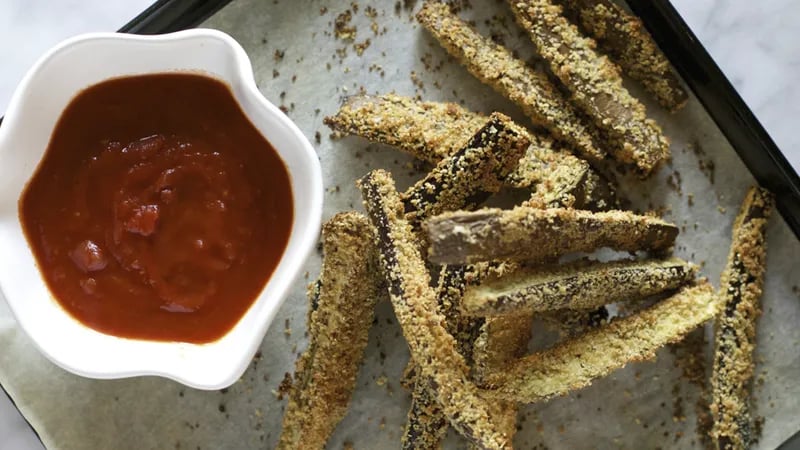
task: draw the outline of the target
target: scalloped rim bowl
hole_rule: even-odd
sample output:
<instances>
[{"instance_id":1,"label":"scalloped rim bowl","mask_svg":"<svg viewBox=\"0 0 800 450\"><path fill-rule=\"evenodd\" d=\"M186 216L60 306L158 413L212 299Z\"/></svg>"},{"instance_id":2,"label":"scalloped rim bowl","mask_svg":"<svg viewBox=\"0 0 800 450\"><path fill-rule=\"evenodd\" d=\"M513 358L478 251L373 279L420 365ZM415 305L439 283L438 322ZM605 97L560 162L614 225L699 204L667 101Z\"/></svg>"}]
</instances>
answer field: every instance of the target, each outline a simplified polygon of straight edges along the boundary
<instances>
[{"instance_id":1,"label":"scalloped rim bowl","mask_svg":"<svg viewBox=\"0 0 800 450\"><path fill-rule=\"evenodd\" d=\"M316 243L320 226L323 192L320 164L313 148L297 127L276 107L263 97L256 86L250 61L242 47L227 34L214 30L197 29L158 36L139 36L111 33L84 34L64 41L45 54L26 75L13 95L0 130L0 288L19 324L46 357L66 370L85 377L106 379L148 375L163 376L195 388L218 389L232 384L242 375L262 341L267 329ZM294 205L294 220L289 241L280 262L257 299L231 331L217 341L202 345L172 342L156 342L121 338L97 332L76 321L57 303L43 281L22 230L18 215L18 199L44 153L57 120L71 99L84 88L110 78L131 75L176 71L201 72L226 82L246 115L275 148L287 167L291 182Z\"/></svg>"}]
</instances>

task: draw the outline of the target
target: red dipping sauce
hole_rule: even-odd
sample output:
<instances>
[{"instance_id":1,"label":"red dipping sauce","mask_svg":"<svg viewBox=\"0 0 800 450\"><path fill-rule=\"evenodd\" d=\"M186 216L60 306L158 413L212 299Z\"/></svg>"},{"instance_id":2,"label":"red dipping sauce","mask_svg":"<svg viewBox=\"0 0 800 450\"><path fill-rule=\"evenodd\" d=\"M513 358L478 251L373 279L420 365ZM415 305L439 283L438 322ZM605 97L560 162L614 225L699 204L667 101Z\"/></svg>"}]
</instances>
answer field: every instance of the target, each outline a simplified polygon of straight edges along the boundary
<instances>
[{"instance_id":1,"label":"red dipping sauce","mask_svg":"<svg viewBox=\"0 0 800 450\"><path fill-rule=\"evenodd\" d=\"M19 212L23 228L41 272L53 296L75 319L100 332L122 337L148 340L211 343L226 334L248 310L273 273L287 245L293 220L293 203L288 171L275 150L246 117L226 84L203 75L174 73L117 78L89 87L72 100L60 117L42 160L20 199Z\"/></svg>"}]
</instances>

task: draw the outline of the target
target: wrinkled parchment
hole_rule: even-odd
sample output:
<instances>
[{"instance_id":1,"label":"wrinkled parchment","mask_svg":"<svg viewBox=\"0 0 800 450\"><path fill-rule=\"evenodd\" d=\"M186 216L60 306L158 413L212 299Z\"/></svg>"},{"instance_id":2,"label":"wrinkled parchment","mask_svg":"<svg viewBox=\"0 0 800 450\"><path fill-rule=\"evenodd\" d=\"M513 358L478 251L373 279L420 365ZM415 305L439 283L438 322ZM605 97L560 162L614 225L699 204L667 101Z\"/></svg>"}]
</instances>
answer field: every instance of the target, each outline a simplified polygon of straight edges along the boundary
<instances>
[{"instance_id":1,"label":"wrinkled parchment","mask_svg":"<svg viewBox=\"0 0 800 450\"><path fill-rule=\"evenodd\" d=\"M384 1L370 11L363 2L356 11L349 1L236 0L204 25L231 33L250 54L261 92L274 103L284 105L302 130L315 145L321 160L326 191L324 219L344 209L362 208L353 181L374 167L390 168L403 187L419 176L404 154L354 138L331 141L321 119L336 110L342 98L363 88L370 93L395 92L431 100L463 101L467 107L484 112L502 110L528 125L520 112L453 62L411 18L419 5ZM286 372L292 372L296 355L305 348L305 285L319 272L319 255L313 255L307 263L308 277L298 281L263 342L260 358L253 362L241 380L224 392L196 391L164 379L147 378L107 381L90 380L71 375L45 360L15 324L4 302L0 304L0 380L50 449L146 449L183 448L226 449L271 448L276 442L285 401L274 395ZM701 448L694 421L698 387L681 379L687 347L675 346L659 351L657 361L634 364L570 396L523 408L516 448ZM728 250L732 221L752 177L696 100L672 117L646 98L648 109L672 140L673 163L648 182L624 189L639 210L666 208L665 216L682 227L675 253L703 265L702 272L717 284ZM766 418L759 448L772 449L800 428L800 300L794 284L800 282L800 269L795 263L800 245L778 214L769 225L768 273L760 325L755 413ZM409 354L388 302L380 303L350 412L331 438L329 449L351 443L358 449L398 448L410 397L398 383ZM480 0L462 16L475 19L482 32L492 34L527 58L531 46L509 17L503 2ZM351 9L354 42L333 38L335 17ZM450 435L446 447L461 448L464 442ZM537 327L535 334L552 341L552 334ZM667 176L681 189L667 187ZM713 175L701 169L713 163ZM360 44L364 55L358 56L355 44Z\"/></svg>"}]
</instances>

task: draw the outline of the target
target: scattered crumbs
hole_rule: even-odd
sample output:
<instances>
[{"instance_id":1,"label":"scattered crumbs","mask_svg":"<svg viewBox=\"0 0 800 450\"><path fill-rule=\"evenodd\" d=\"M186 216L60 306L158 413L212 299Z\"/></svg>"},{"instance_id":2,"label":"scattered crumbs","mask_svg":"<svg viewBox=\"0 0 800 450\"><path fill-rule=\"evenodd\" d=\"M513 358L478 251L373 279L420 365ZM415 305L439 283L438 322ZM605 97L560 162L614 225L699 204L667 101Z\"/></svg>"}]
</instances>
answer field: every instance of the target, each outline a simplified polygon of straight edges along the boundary
<instances>
[{"instance_id":1,"label":"scattered crumbs","mask_svg":"<svg viewBox=\"0 0 800 450\"><path fill-rule=\"evenodd\" d=\"M335 20L334 25L334 31L336 38L343 40L354 40L356 36L357 31L356 27L351 25L350 23L352 19L352 12L348 9L338 15Z\"/></svg>"},{"instance_id":2,"label":"scattered crumbs","mask_svg":"<svg viewBox=\"0 0 800 450\"><path fill-rule=\"evenodd\" d=\"M224 413L226 412L226 408L225 404L220 403L218 407L218 409L220 413Z\"/></svg>"},{"instance_id":3,"label":"scattered crumbs","mask_svg":"<svg viewBox=\"0 0 800 450\"><path fill-rule=\"evenodd\" d=\"M375 382L378 386L383 386L387 384L388 379L386 375L382 375L378 377Z\"/></svg>"},{"instance_id":4,"label":"scattered crumbs","mask_svg":"<svg viewBox=\"0 0 800 450\"><path fill-rule=\"evenodd\" d=\"M285 372L284 376L281 382L278 387L277 391L272 391L276 396L278 400L283 400L284 396L289 393L292 385L292 377L289 372Z\"/></svg>"},{"instance_id":5,"label":"scattered crumbs","mask_svg":"<svg viewBox=\"0 0 800 450\"><path fill-rule=\"evenodd\" d=\"M321 16L327 13L328 12L328 8L326 6L322 6L319 11Z\"/></svg>"},{"instance_id":6,"label":"scattered crumbs","mask_svg":"<svg viewBox=\"0 0 800 450\"><path fill-rule=\"evenodd\" d=\"M321 134L318 130L317 132L316 130L314 138L316 143L319 144L321 143Z\"/></svg>"},{"instance_id":7,"label":"scattered crumbs","mask_svg":"<svg viewBox=\"0 0 800 450\"><path fill-rule=\"evenodd\" d=\"M688 146L695 154L698 158L698 166L701 171L709 180L712 185L715 181L715 166L713 161L705 156L706 154L699 140L696 139Z\"/></svg>"},{"instance_id":8,"label":"scattered crumbs","mask_svg":"<svg viewBox=\"0 0 800 450\"><path fill-rule=\"evenodd\" d=\"M692 193L688 193L687 196L687 203L690 207L694 205L694 194Z\"/></svg>"},{"instance_id":9,"label":"scattered crumbs","mask_svg":"<svg viewBox=\"0 0 800 450\"><path fill-rule=\"evenodd\" d=\"M670 174L667 178L667 183L669 187L680 195L682 195L682 188L681 186L682 182L680 172L676 170Z\"/></svg>"},{"instance_id":10,"label":"scattered crumbs","mask_svg":"<svg viewBox=\"0 0 800 450\"><path fill-rule=\"evenodd\" d=\"M424 85L422 81L420 79L416 71L411 71L410 74L410 78L412 82L417 88L421 90L424 89Z\"/></svg>"},{"instance_id":11,"label":"scattered crumbs","mask_svg":"<svg viewBox=\"0 0 800 450\"><path fill-rule=\"evenodd\" d=\"M379 423L379 427L381 430L385 429L386 423L386 418L384 417L382 417Z\"/></svg>"},{"instance_id":12,"label":"scattered crumbs","mask_svg":"<svg viewBox=\"0 0 800 450\"><path fill-rule=\"evenodd\" d=\"M285 54L285 52L284 50L276 49L274 53L273 57L276 62L280 61L284 58Z\"/></svg>"},{"instance_id":13,"label":"scattered crumbs","mask_svg":"<svg viewBox=\"0 0 800 450\"><path fill-rule=\"evenodd\" d=\"M721 214L725 214L727 210L726 209L726 208L722 206L718 206L717 208L718 210Z\"/></svg>"},{"instance_id":14,"label":"scattered crumbs","mask_svg":"<svg viewBox=\"0 0 800 450\"><path fill-rule=\"evenodd\" d=\"M287 336L291 336L292 332L292 330L290 326L290 319L287 318L285 321L284 334Z\"/></svg>"},{"instance_id":15,"label":"scattered crumbs","mask_svg":"<svg viewBox=\"0 0 800 450\"><path fill-rule=\"evenodd\" d=\"M272 73L273 79L278 78L280 74L278 70L274 69L273 69Z\"/></svg>"},{"instance_id":16,"label":"scattered crumbs","mask_svg":"<svg viewBox=\"0 0 800 450\"><path fill-rule=\"evenodd\" d=\"M297 75L295 74L294 74L291 79L291 82L294 83L295 83L297 79Z\"/></svg>"},{"instance_id":17,"label":"scattered crumbs","mask_svg":"<svg viewBox=\"0 0 800 450\"><path fill-rule=\"evenodd\" d=\"M355 43L354 46L355 51L358 56L362 56L364 52L371 44L371 41L368 37L364 42L360 43Z\"/></svg>"},{"instance_id":18,"label":"scattered crumbs","mask_svg":"<svg viewBox=\"0 0 800 450\"><path fill-rule=\"evenodd\" d=\"M354 447L351 441L345 441L343 444L343 450L354 450Z\"/></svg>"}]
</instances>

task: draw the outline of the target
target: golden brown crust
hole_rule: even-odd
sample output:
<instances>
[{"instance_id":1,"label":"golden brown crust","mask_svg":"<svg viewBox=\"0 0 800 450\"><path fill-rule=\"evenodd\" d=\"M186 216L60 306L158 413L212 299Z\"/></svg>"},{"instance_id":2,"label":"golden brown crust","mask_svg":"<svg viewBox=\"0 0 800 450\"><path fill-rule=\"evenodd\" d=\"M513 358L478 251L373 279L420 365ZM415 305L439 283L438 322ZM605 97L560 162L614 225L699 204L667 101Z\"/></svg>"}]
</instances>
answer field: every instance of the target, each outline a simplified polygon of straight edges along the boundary
<instances>
[{"instance_id":1,"label":"golden brown crust","mask_svg":"<svg viewBox=\"0 0 800 450\"><path fill-rule=\"evenodd\" d=\"M401 441L401 449L406 450L433 450L441 448L441 441L444 437L448 428L448 423L430 388L430 380L414 377L411 405L407 417L407 421Z\"/></svg>"},{"instance_id":2,"label":"golden brown crust","mask_svg":"<svg viewBox=\"0 0 800 450\"><path fill-rule=\"evenodd\" d=\"M471 73L482 82L490 86L516 104L537 124L546 128L557 138L571 145L583 157L592 161L602 161L607 155L592 136L594 126L581 120L572 107L546 75L535 71L524 62L513 57L510 51L481 35L465 22L452 13L446 4L427 0L417 15L418 21L439 41L441 45Z\"/></svg>"},{"instance_id":3,"label":"golden brown crust","mask_svg":"<svg viewBox=\"0 0 800 450\"><path fill-rule=\"evenodd\" d=\"M474 377L479 385L487 374L501 370L513 361L523 356L526 352L531 335L533 314L522 314L488 318L482 327L474 345ZM498 399L493 403L492 417L499 429L512 439L517 429L517 421L518 407L517 402Z\"/></svg>"},{"instance_id":4,"label":"golden brown crust","mask_svg":"<svg viewBox=\"0 0 800 450\"><path fill-rule=\"evenodd\" d=\"M323 122L338 133L357 135L372 141L394 146L418 159L435 164L457 151L486 123L486 116L473 113L454 103L422 102L409 97L392 94L375 95L359 95L348 97L336 114L325 118Z\"/></svg>"},{"instance_id":5,"label":"golden brown crust","mask_svg":"<svg viewBox=\"0 0 800 450\"><path fill-rule=\"evenodd\" d=\"M520 206L510 210L487 208L472 212L449 212L429 219L422 224L430 244L429 258L433 263L460 264L506 259L545 261L572 252L592 251L602 247L610 247L622 251L663 250L672 246L679 229L674 225L650 216L640 216L627 211L613 211L594 213L587 211L568 209L542 209Z\"/></svg>"},{"instance_id":6,"label":"golden brown crust","mask_svg":"<svg viewBox=\"0 0 800 450\"><path fill-rule=\"evenodd\" d=\"M595 53L595 42L589 38L583 37L576 27L568 22L561 14L561 7L552 4L550 0L509 0L516 19L528 33L540 54L549 64L552 71L572 93L572 100L594 120L595 125L605 132L610 138L612 156L624 163L634 164L642 175L648 175L664 161L669 158L669 143L656 123L647 117L645 107L625 89L617 68L604 56Z\"/></svg>"},{"instance_id":7,"label":"golden brown crust","mask_svg":"<svg viewBox=\"0 0 800 450\"><path fill-rule=\"evenodd\" d=\"M373 312L381 283L377 276L377 263L370 224L367 218L356 212L344 212L336 215L323 226L322 237L324 256L319 281L311 291L311 310L309 314L309 347L297 360L294 379L283 420L283 426L278 445L278 449L295 449L301 446L308 449L322 449L332 431L344 416L354 388L358 369L362 359L373 317Z\"/></svg>"},{"instance_id":8,"label":"golden brown crust","mask_svg":"<svg viewBox=\"0 0 800 450\"><path fill-rule=\"evenodd\" d=\"M710 284L706 280L698 285L682 289L675 295L649 308L558 344L554 347L520 359L504 370L487 376L484 384L495 397L527 403L546 400L590 385L593 380L607 375L612 371L623 367L628 363L653 358L658 348L681 339L685 334L715 316L719 308L719 301Z\"/></svg>"},{"instance_id":9,"label":"golden brown crust","mask_svg":"<svg viewBox=\"0 0 800 450\"><path fill-rule=\"evenodd\" d=\"M674 112L682 108L688 100L688 95L672 70L668 61L645 28L639 18L627 12L618 5L608 0L561 0L559 1L582 26L598 43L601 49L632 78L642 83L645 89L667 110Z\"/></svg>"},{"instance_id":10,"label":"golden brown crust","mask_svg":"<svg viewBox=\"0 0 800 450\"><path fill-rule=\"evenodd\" d=\"M719 449L746 449L753 443L751 418L749 412L749 393L754 367L753 353L755 345L757 319L760 314L760 300L764 279L766 259L766 227L773 205L772 195L767 191L754 186L748 192L733 226L732 242L727 265L721 276L721 294L724 299L723 311L717 321L715 332L715 349L714 364L711 381L712 391L712 402L710 407L714 421L711 436Z\"/></svg>"},{"instance_id":11,"label":"golden brown crust","mask_svg":"<svg viewBox=\"0 0 800 450\"><path fill-rule=\"evenodd\" d=\"M394 146L418 158L435 164L460 149L486 121L486 116L469 111L456 103L425 102L393 94L371 96L361 95L350 97L334 116L326 117L324 122L338 133L357 135L373 141ZM520 127L525 133L530 145L516 168L507 178L506 184L514 188L534 188L530 202L533 206L546 207L571 207L595 210L609 209L616 205L615 188L591 169L588 163L560 148L547 137L528 132Z\"/></svg>"},{"instance_id":12,"label":"golden brown crust","mask_svg":"<svg viewBox=\"0 0 800 450\"><path fill-rule=\"evenodd\" d=\"M418 378L432 380L432 388L436 395L436 399L453 428L473 442L487 449L510 449L509 438L499 431L491 420L489 403L469 379L466 361L457 351L457 343L444 327L445 318L438 310L436 295L430 285L430 279L419 251L410 225L403 217L402 203L390 174L377 169L358 181L367 211L376 233L376 242L382 271L388 283L390 298L411 352Z\"/></svg>"},{"instance_id":13,"label":"golden brown crust","mask_svg":"<svg viewBox=\"0 0 800 450\"><path fill-rule=\"evenodd\" d=\"M459 352L467 362L472 360L474 343L483 323L483 319L462 316L459 311L461 301L466 284L466 275L464 266L450 266L446 265L441 268L437 290L437 301L445 320L445 328L456 339ZM447 422L442 411L430 389L431 380L417 379L413 374L414 383L412 394L412 402L408 415L402 442L403 449L437 449L447 429Z\"/></svg>"},{"instance_id":14,"label":"golden brown crust","mask_svg":"<svg viewBox=\"0 0 800 450\"><path fill-rule=\"evenodd\" d=\"M445 211L464 209L473 209L486 200L490 193L499 191L503 181L517 165L528 146L527 132L521 129L506 116L500 113L493 113L486 122L462 148L439 162L426 176L408 189L402 196L406 217L415 227L422 220Z\"/></svg>"},{"instance_id":15,"label":"golden brown crust","mask_svg":"<svg viewBox=\"0 0 800 450\"><path fill-rule=\"evenodd\" d=\"M582 261L564 265L526 267L508 276L483 280L479 285L469 286L464 295L462 310L466 315L490 316L522 312L541 312L567 308L576 310L593 309L619 301L636 301L658 293L677 288L693 279L697 268L677 257L664 260L639 260L604 263Z\"/></svg>"}]
</instances>

